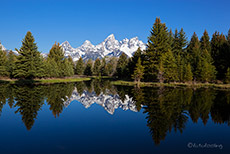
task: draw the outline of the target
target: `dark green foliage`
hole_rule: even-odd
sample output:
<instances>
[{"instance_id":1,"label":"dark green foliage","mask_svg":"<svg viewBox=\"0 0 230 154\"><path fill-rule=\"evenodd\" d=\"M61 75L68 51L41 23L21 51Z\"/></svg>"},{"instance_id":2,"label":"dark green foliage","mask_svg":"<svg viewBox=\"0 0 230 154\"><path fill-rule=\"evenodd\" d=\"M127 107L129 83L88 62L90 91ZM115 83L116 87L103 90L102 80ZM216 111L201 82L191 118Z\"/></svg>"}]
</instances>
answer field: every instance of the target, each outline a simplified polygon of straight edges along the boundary
<instances>
[{"instance_id":1,"label":"dark green foliage","mask_svg":"<svg viewBox=\"0 0 230 154\"><path fill-rule=\"evenodd\" d=\"M57 69L59 69L57 64L54 59L48 59L50 60L46 60L44 61L46 70L46 77L59 77L59 70Z\"/></svg>"},{"instance_id":2,"label":"dark green foliage","mask_svg":"<svg viewBox=\"0 0 230 154\"><path fill-rule=\"evenodd\" d=\"M180 47L181 49L185 49L185 48L187 45L188 44L186 35L184 31L183 32L183 28L182 27L179 33L179 41Z\"/></svg>"},{"instance_id":3,"label":"dark green foliage","mask_svg":"<svg viewBox=\"0 0 230 154\"><path fill-rule=\"evenodd\" d=\"M189 82L193 80L193 75L192 71L191 66L190 64L186 64L188 65L184 66L184 72L183 81Z\"/></svg>"},{"instance_id":4,"label":"dark green foliage","mask_svg":"<svg viewBox=\"0 0 230 154\"><path fill-rule=\"evenodd\" d=\"M104 57L101 62L100 71L101 75L104 76L108 76L109 72L108 73L108 68L105 57Z\"/></svg>"},{"instance_id":5,"label":"dark green foliage","mask_svg":"<svg viewBox=\"0 0 230 154\"><path fill-rule=\"evenodd\" d=\"M225 75L225 79L226 83L230 83L230 68L228 68L226 74Z\"/></svg>"},{"instance_id":6,"label":"dark green foliage","mask_svg":"<svg viewBox=\"0 0 230 154\"><path fill-rule=\"evenodd\" d=\"M22 42L22 45L20 49L18 50L19 56L17 56L17 58L15 70L13 73L15 78L32 79L38 77L38 78L43 77L44 73L44 71L42 67L42 61L40 53L37 49L37 47L33 36L32 35L32 34L29 30L26 35Z\"/></svg>"},{"instance_id":7,"label":"dark green foliage","mask_svg":"<svg viewBox=\"0 0 230 154\"><path fill-rule=\"evenodd\" d=\"M30 130L34 124L36 118L39 110L40 110L44 102L43 96L44 94L41 88L41 86L33 86L30 85L26 86L15 86L15 98L16 102L15 106L18 107L16 113L20 113L22 116L22 120L24 123L28 131L29 130Z\"/></svg>"},{"instance_id":8,"label":"dark green foliage","mask_svg":"<svg viewBox=\"0 0 230 154\"><path fill-rule=\"evenodd\" d=\"M75 68L73 61L71 57L65 58L64 56L64 52L62 48L59 43L55 43L52 47L48 55L46 66L49 71L46 72L48 73L47 76L50 77L66 77L73 76L74 74L74 66ZM51 70L52 69L54 70Z\"/></svg>"},{"instance_id":9,"label":"dark green foliage","mask_svg":"<svg viewBox=\"0 0 230 154\"><path fill-rule=\"evenodd\" d=\"M83 75L85 69L85 65L82 58L81 56L77 62L76 61L75 74L79 75Z\"/></svg>"},{"instance_id":10,"label":"dark green foliage","mask_svg":"<svg viewBox=\"0 0 230 154\"><path fill-rule=\"evenodd\" d=\"M99 58L97 58L94 63L93 68L93 74L97 76L99 76L100 72L101 73L100 69L101 71L101 63Z\"/></svg>"},{"instance_id":11,"label":"dark green foliage","mask_svg":"<svg viewBox=\"0 0 230 154\"><path fill-rule=\"evenodd\" d=\"M16 57L14 53L13 53L11 50L7 56L7 70L9 73L9 77L12 78L13 78L13 72L15 68Z\"/></svg>"},{"instance_id":12,"label":"dark green foliage","mask_svg":"<svg viewBox=\"0 0 230 154\"><path fill-rule=\"evenodd\" d=\"M0 48L0 77L6 77L10 74L9 73L7 70L7 59L6 52L1 49L1 46Z\"/></svg>"},{"instance_id":13,"label":"dark green foliage","mask_svg":"<svg viewBox=\"0 0 230 154\"><path fill-rule=\"evenodd\" d=\"M129 77L127 75L128 68L127 70L128 59L126 54L124 53L122 53L118 60L117 64L116 73L117 77L120 78L125 78Z\"/></svg>"},{"instance_id":14,"label":"dark green foliage","mask_svg":"<svg viewBox=\"0 0 230 154\"><path fill-rule=\"evenodd\" d=\"M218 73L217 74L217 79L221 79L220 80L224 79L225 75L225 73L230 65L230 60L229 62L230 56L230 49L228 45L228 41L227 41L225 36L223 34L219 34L219 32L215 32L213 35L211 42L211 54L214 61L214 64Z\"/></svg>"},{"instance_id":15,"label":"dark green foliage","mask_svg":"<svg viewBox=\"0 0 230 154\"><path fill-rule=\"evenodd\" d=\"M127 66L129 70L128 72L130 73L130 76L132 76L134 72L134 70L138 61L138 60L140 57L143 65L143 63L144 57L143 52L139 47L135 53L134 53L133 57L130 58L128 64L128 66Z\"/></svg>"},{"instance_id":16,"label":"dark green foliage","mask_svg":"<svg viewBox=\"0 0 230 154\"><path fill-rule=\"evenodd\" d=\"M152 81L156 80L159 75L159 67L161 56L163 53L168 52L171 47L169 40L169 33L165 24L163 23L161 23L160 18L156 18L155 22L151 30L151 34L148 38L147 50L146 51L145 60L144 62L146 70L145 71L145 79L148 81Z\"/></svg>"},{"instance_id":17,"label":"dark green foliage","mask_svg":"<svg viewBox=\"0 0 230 154\"><path fill-rule=\"evenodd\" d=\"M201 53L200 48L200 43L198 38L195 32L194 33L189 44L187 48L187 52L188 56L187 54L188 61L191 65L192 69L192 71L194 71L198 68L197 67ZM198 74L194 74L195 79L196 77L196 75Z\"/></svg>"},{"instance_id":18,"label":"dark green foliage","mask_svg":"<svg viewBox=\"0 0 230 154\"><path fill-rule=\"evenodd\" d=\"M167 81L165 82L174 81L178 81L178 75L176 61L172 52L169 50L170 51L163 53L165 54L162 54L161 58L162 66L159 67L164 67L159 69L162 71L163 71L163 80Z\"/></svg>"},{"instance_id":19,"label":"dark green foliage","mask_svg":"<svg viewBox=\"0 0 230 154\"><path fill-rule=\"evenodd\" d=\"M117 65L117 58L115 57L113 57L109 59L105 67L106 71L107 71L109 76L113 76L115 74Z\"/></svg>"},{"instance_id":20,"label":"dark green foliage","mask_svg":"<svg viewBox=\"0 0 230 154\"><path fill-rule=\"evenodd\" d=\"M84 71L84 75L91 76L92 76L92 69L93 63L91 59L89 59L86 64L85 70Z\"/></svg>"}]
</instances>

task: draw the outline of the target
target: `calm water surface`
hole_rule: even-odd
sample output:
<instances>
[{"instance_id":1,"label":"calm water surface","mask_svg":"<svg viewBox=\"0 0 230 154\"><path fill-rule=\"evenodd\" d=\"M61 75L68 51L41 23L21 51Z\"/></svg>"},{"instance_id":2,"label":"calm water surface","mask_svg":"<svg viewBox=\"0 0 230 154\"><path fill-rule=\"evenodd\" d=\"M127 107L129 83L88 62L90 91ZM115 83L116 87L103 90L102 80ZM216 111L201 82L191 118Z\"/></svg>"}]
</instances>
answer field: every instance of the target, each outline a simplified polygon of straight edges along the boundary
<instances>
[{"instance_id":1,"label":"calm water surface","mask_svg":"<svg viewBox=\"0 0 230 154\"><path fill-rule=\"evenodd\" d=\"M85 153L90 154L103 153L107 154L114 153L124 154L135 153L141 154L156 153L230 153L230 91L223 91L211 89L166 88L139 88L120 86L113 86L107 81L95 81L62 84L42 85L20 85L0 84L0 154L50 154L55 153L60 154Z\"/></svg>"}]
</instances>

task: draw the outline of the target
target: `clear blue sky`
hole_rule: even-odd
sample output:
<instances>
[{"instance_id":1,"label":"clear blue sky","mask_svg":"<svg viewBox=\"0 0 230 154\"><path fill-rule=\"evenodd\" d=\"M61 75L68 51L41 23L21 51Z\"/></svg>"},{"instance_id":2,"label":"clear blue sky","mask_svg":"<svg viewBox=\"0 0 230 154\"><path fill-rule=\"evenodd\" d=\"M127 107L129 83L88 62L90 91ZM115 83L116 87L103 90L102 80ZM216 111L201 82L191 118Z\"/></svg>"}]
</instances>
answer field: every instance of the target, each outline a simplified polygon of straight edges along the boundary
<instances>
[{"instance_id":1,"label":"clear blue sky","mask_svg":"<svg viewBox=\"0 0 230 154\"><path fill-rule=\"evenodd\" d=\"M200 38L205 28L209 31L210 36L217 30L226 34L230 26L230 0L224 0L156 0L83 0L79 1L63 0L0 0L1 23L0 24L0 39L3 45L9 49L20 48L22 39L23 39L27 31L31 31L34 36L40 51L46 53L51 48L55 41L62 43L63 41L68 40L74 48L81 45L86 39L90 40L93 44L97 44L104 40L109 34L113 33L118 40L138 36L143 42L147 42L147 37L156 17L160 17L162 21L166 23L167 27L174 29L183 27L189 39L195 30Z\"/></svg>"}]
</instances>

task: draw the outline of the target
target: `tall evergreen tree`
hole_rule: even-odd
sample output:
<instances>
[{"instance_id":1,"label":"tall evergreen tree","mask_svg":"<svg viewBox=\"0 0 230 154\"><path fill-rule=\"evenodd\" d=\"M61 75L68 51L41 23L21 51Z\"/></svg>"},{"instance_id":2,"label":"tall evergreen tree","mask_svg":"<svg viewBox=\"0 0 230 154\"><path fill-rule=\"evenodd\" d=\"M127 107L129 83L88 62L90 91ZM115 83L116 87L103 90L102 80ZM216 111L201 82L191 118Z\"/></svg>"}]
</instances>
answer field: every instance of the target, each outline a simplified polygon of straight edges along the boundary
<instances>
[{"instance_id":1,"label":"tall evergreen tree","mask_svg":"<svg viewBox=\"0 0 230 154\"><path fill-rule=\"evenodd\" d=\"M83 75L85 68L85 66L83 65L85 65L83 60L82 57L80 57L76 64L75 70L75 74L79 75Z\"/></svg>"},{"instance_id":2,"label":"tall evergreen tree","mask_svg":"<svg viewBox=\"0 0 230 154\"><path fill-rule=\"evenodd\" d=\"M167 52L170 48L169 37L169 33L167 28L165 24L161 22L160 18L156 18L155 22L152 28L150 33L151 33L150 37L148 37L148 41L145 59L144 63L145 65L146 70L145 71L145 76L146 80L151 81L156 80L158 75L159 75L159 68L160 58L163 53Z\"/></svg>"},{"instance_id":3,"label":"tall evergreen tree","mask_svg":"<svg viewBox=\"0 0 230 154\"><path fill-rule=\"evenodd\" d=\"M179 35L179 41L180 49L183 51L187 45L188 43L186 35L184 31L183 32L183 28L181 28L181 29L178 35Z\"/></svg>"},{"instance_id":4,"label":"tall evergreen tree","mask_svg":"<svg viewBox=\"0 0 230 154\"><path fill-rule=\"evenodd\" d=\"M180 46L180 43L178 31L176 28L173 40L172 49L172 51L174 54L176 56L180 54L182 50Z\"/></svg>"},{"instance_id":5,"label":"tall evergreen tree","mask_svg":"<svg viewBox=\"0 0 230 154\"><path fill-rule=\"evenodd\" d=\"M21 78L32 79L37 77L41 77L45 74L43 74L44 70L42 70L42 60L40 54L41 53L37 50L37 46L31 32L29 31L28 31L24 39L23 39L21 48L18 50L19 56L17 56L17 58L15 70L13 74L15 75L13 76L17 78Z\"/></svg>"},{"instance_id":6,"label":"tall evergreen tree","mask_svg":"<svg viewBox=\"0 0 230 154\"><path fill-rule=\"evenodd\" d=\"M215 66L213 64L213 60L211 56L211 45L209 39L210 39L206 30L205 30L202 37L201 36L200 43L200 49L201 53L196 72L198 79L199 80L204 82L208 82L214 79L215 79L216 69L215 71Z\"/></svg>"}]
</instances>

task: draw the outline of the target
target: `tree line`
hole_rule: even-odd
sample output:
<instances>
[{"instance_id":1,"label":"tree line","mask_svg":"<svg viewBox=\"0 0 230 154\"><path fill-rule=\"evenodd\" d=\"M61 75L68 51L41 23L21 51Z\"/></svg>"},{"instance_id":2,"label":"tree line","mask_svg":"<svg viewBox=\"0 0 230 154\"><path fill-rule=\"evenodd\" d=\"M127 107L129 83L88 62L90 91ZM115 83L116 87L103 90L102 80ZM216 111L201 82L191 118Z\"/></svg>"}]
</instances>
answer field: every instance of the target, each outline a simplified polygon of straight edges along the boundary
<instances>
[{"instance_id":1,"label":"tree line","mask_svg":"<svg viewBox=\"0 0 230 154\"><path fill-rule=\"evenodd\" d=\"M31 32L29 31L26 35L22 42L22 45L20 49L16 49L19 55L15 55L11 50L8 54L0 48L0 77L6 77L22 79L46 78L61 77L70 77L74 75L74 74L78 75L97 76L112 76L116 72L115 68L117 61L115 57L109 58L104 58L100 60L99 58L94 61L90 59L88 61L84 62L82 58L81 58L75 63L71 57L65 57L64 52L62 48L59 43L55 43L50 50L47 57L43 57L39 51Z\"/></svg>"},{"instance_id":2,"label":"tree line","mask_svg":"<svg viewBox=\"0 0 230 154\"><path fill-rule=\"evenodd\" d=\"M208 82L223 81L229 84L230 80L230 29L226 36L216 31L212 36L211 40L206 30L204 31L203 36L199 39L196 33L193 34L190 41L187 41L187 38L183 28L179 31L176 29L174 33L166 27L165 23L161 23L160 18L156 18L155 22L150 32L150 36L148 38L147 49L143 51L139 49L135 52L132 58L129 58L124 54L121 55L118 61L117 70L117 74L120 79L125 78L130 79L132 78L136 81L140 81L141 79L145 81L166 82L189 82L193 81L200 82Z\"/></svg>"},{"instance_id":3,"label":"tree line","mask_svg":"<svg viewBox=\"0 0 230 154\"><path fill-rule=\"evenodd\" d=\"M105 57L101 59L98 58L94 61L90 59L85 62L81 56L77 62L73 62L72 57L64 57L64 52L59 43L55 43L49 52L48 56L45 59L38 50L37 46L31 32L28 32L22 42L22 46L18 51L19 55L14 55L12 51L8 54L0 49L0 77L5 77L25 79L61 77L69 77L74 75L99 76L112 76L121 79L134 80L138 82L142 81L155 82L198 82L223 82L230 83L230 29L226 36L216 31L212 36L211 41L207 31L205 30L200 40L194 31L190 41L188 41L185 33L182 27L178 32L177 28L174 33L166 27L166 24L161 22L160 18L156 18L148 38L147 48L143 51L139 48L130 59L126 54L122 53L119 58L113 57Z\"/></svg>"}]
</instances>

